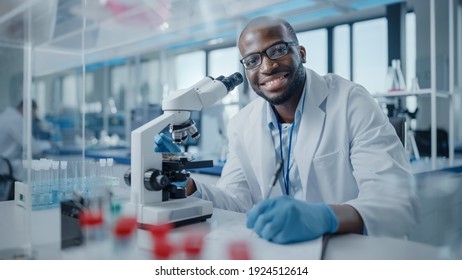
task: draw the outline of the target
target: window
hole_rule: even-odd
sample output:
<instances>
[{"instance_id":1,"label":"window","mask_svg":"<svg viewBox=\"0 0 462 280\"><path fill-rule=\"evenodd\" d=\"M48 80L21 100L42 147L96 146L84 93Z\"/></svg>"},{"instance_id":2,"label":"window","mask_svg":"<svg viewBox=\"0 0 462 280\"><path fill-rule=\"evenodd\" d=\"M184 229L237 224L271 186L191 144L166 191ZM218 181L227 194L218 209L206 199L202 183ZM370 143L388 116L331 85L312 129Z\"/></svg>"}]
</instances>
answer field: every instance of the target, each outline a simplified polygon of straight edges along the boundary
<instances>
[{"instance_id":1,"label":"window","mask_svg":"<svg viewBox=\"0 0 462 280\"><path fill-rule=\"evenodd\" d=\"M318 74L323 75L327 74L327 29L320 29L311 31L297 33L300 45L305 47L307 56L307 62L305 66L317 72Z\"/></svg>"},{"instance_id":2,"label":"window","mask_svg":"<svg viewBox=\"0 0 462 280\"><path fill-rule=\"evenodd\" d=\"M410 88L413 78L416 77L416 20L415 13L407 13L406 16L406 74L406 85Z\"/></svg>"},{"instance_id":3,"label":"window","mask_svg":"<svg viewBox=\"0 0 462 280\"><path fill-rule=\"evenodd\" d=\"M129 77L130 79L129 63L124 65L116 66L111 68L110 77L111 85L110 83L111 92L110 96L114 99L115 107L119 110L125 110L126 100L128 92L130 89L130 82Z\"/></svg>"},{"instance_id":4,"label":"window","mask_svg":"<svg viewBox=\"0 0 462 280\"><path fill-rule=\"evenodd\" d=\"M176 85L176 89L182 89L187 88L198 82L206 76L205 61L205 51L198 51L196 52L189 53L178 55L175 59L175 69Z\"/></svg>"},{"instance_id":5,"label":"window","mask_svg":"<svg viewBox=\"0 0 462 280\"><path fill-rule=\"evenodd\" d=\"M406 84L408 89L411 89L413 81L416 76L416 20L415 13L407 13L406 16ZM407 109L411 112L415 111L417 107L417 96L407 96L406 99L406 105Z\"/></svg>"},{"instance_id":6,"label":"window","mask_svg":"<svg viewBox=\"0 0 462 280\"><path fill-rule=\"evenodd\" d=\"M385 80L388 68L387 65L388 50L387 41L387 21L384 17L377 19L355 23L353 26L353 81L362 85L371 93L382 92L385 90Z\"/></svg>"},{"instance_id":7,"label":"window","mask_svg":"<svg viewBox=\"0 0 462 280\"><path fill-rule=\"evenodd\" d=\"M228 48L214 50L209 52L208 73L206 74L215 78L221 75L228 76L236 72L239 72L240 65L239 60L239 52L237 47L232 47ZM238 102L239 98L238 92L237 88L236 88L227 95L222 101L225 104L233 103L234 102Z\"/></svg>"},{"instance_id":8,"label":"window","mask_svg":"<svg viewBox=\"0 0 462 280\"><path fill-rule=\"evenodd\" d=\"M334 66L333 72L347 79L351 79L350 62L350 25L341 25L335 27L333 31L334 40Z\"/></svg>"},{"instance_id":9,"label":"window","mask_svg":"<svg viewBox=\"0 0 462 280\"><path fill-rule=\"evenodd\" d=\"M80 103L79 96L77 89L82 88L76 83L78 83L77 78L75 74L71 74L64 77L63 79L62 92L66 94L62 94L62 105L63 107L72 108L78 108Z\"/></svg>"},{"instance_id":10,"label":"window","mask_svg":"<svg viewBox=\"0 0 462 280\"><path fill-rule=\"evenodd\" d=\"M141 73L140 71L141 79L140 92L143 99L146 102L150 104L160 104L162 100L163 88L162 84L160 80L161 75L160 72L160 65L159 60L155 59L150 59L152 60L145 61L141 63Z\"/></svg>"},{"instance_id":11,"label":"window","mask_svg":"<svg viewBox=\"0 0 462 280\"><path fill-rule=\"evenodd\" d=\"M227 96L217 103L217 106L212 106L203 110L202 115L202 123L201 132L203 136L201 139L201 152L212 156L212 158L219 159L221 156L221 152L226 146L225 135L226 137L226 129L229 119L235 115L239 110L238 100L239 102L238 86L232 91ZM230 47L210 51L208 55L208 72L207 74L215 78L221 75L228 76L240 70L240 55L237 47Z\"/></svg>"}]
</instances>

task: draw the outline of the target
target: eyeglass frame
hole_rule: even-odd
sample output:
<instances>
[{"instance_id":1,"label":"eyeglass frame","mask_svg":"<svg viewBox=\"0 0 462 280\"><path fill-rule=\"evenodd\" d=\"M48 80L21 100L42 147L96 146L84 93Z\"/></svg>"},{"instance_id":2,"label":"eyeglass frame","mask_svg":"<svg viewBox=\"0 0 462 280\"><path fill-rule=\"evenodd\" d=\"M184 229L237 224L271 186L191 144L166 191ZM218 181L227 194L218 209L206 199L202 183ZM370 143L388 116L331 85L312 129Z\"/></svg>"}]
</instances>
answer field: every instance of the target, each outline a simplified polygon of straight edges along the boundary
<instances>
[{"instance_id":1,"label":"eyeglass frame","mask_svg":"<svg viewBox=\"0 0 462 280\"><path fill-rule=\"evenodd\" d=\"M271 45L264 50L260 52L257 52L249 54L244 57L240 60L239 59L240 62L246 70L250 70L254 69L258 67L262 64L263 60L263 54L264 54L271 60L275 60L283 57L289 54L289 47L292 46L298 46L299 44L295 41L290 41L288 42L284 41L282 42L278 42ZM271 58L267 53L267 51L273 47L277 46L278 45L285 45L287 49L287 53L281 56L275 58ZM253 67L247 68L244 63L244 60L249 57L257 54L260 56L260 60L259 64Z\"/></svg>"}]
</instances>

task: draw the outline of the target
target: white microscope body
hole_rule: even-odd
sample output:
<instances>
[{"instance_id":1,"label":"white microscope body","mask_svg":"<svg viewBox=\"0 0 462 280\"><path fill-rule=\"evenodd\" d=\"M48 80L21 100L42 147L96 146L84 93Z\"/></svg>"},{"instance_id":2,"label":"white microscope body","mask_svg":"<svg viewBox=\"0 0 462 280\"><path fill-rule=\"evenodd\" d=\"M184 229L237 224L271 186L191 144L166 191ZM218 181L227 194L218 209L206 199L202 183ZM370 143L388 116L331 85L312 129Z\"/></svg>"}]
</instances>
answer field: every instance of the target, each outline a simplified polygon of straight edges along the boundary
<instances>
[{"instance_id":1,"label":"white microscope body","mask_svg":"<svg viewBox=\"0 0 462 280\"><path fill-rule=\"evenodd\" d=\"M163 169L166 167L162 154L154 152L154 137L170 124L170 131L175 142L180 142L186 139L188 133L197 138L199 134L190 118L191 111L199 111L206 107L210 106L222 98L237 85L243 82L241 73L236 73L228 77L221 76L216 79L206 77L189 88L177 91L162 102L163 114L131 132L131 171L129 181L131 185L131 204L136 208L138 224L141 228L155 224L172 223L177 226L185 224L203 221L212 216L213 206L212 202L193 197L188 197L172 199L166 193L164 187L172 186Z\"/></svg>"}]
</instances>

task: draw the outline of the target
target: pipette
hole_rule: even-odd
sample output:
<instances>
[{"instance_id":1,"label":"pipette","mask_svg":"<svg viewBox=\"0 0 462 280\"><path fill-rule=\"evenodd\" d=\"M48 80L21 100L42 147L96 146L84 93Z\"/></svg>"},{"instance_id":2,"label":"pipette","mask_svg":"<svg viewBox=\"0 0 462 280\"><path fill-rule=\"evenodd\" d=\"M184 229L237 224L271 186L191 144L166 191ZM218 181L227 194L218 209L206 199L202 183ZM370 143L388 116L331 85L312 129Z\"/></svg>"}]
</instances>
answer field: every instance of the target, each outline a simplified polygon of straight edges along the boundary
<instances>
[{"instance_id":1,"label":"pipette","mask_svg":"<svg viewBox=\"0 0 462 280\"><path fill-rule=\"evenodd\" d=\"M278 178L283 166L283 160L280 160L276 168L276 170L270 182L271 182L270 187L269 185L269 190L266 196L266 200L267 199L270 197L272 190L274 187L278 179Z\"/></svg>"}]
</instances>

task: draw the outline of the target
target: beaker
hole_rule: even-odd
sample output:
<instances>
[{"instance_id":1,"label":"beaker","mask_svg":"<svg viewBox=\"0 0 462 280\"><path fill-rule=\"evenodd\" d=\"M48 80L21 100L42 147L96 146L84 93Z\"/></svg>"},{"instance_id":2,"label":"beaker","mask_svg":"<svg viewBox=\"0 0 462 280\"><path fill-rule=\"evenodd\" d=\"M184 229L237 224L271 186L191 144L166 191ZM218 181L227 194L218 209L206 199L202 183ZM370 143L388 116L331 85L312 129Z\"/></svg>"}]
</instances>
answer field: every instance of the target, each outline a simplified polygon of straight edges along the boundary
<instances>
[{"instance_id":1,"label":"beaker","mask_svg":"<svg viewBox=\"0 0 462 280\"><path fill-rule=\"evenodd\" d=\"M418 83L418 79L419 78L416 77L412 78L411 82L410 91L418 91L420 90L419 81Z\"/></svg>"},{"instance_id":2,"label":"beaker","mask_svg":"<svg viewBox=\"0 0 462 280\"><path fill-rule=\"evenodd\" d=\"M402 91L406 89L406 87L404 77L401 68L401 64L399 59L394 59L393 61L392 59L392 64L388 69L386 80L386 89L391 92L392 91Z\"/></svg>"}]
</instances>

